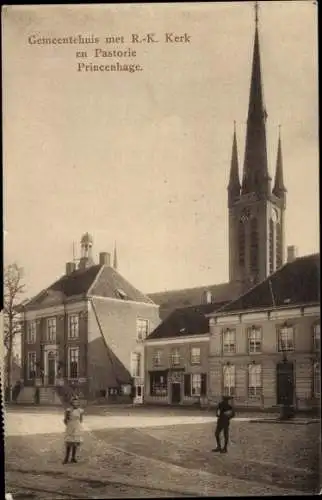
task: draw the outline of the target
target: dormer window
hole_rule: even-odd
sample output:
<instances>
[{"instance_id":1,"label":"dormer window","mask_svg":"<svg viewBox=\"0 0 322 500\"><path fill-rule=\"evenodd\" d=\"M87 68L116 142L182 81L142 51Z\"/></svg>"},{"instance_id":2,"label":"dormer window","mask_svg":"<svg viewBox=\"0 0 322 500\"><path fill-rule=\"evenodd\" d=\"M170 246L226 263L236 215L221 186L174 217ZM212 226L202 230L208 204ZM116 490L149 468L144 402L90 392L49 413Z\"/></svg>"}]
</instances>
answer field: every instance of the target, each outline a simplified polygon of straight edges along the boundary
<instances>
[{"instance_id":1,"label":"dormer window","mask_svg":"<svg viewBox=\"0 0 322 500\"><path fill-rule=\"evenodd\" d=\"M119 299L120 297L122 300L126 300L128 297L126 293L123 289L116 289L115 292Z\"/></svg>"},{"instance_id":2,"label":"dormer window","mask_svg":"<svg viewBox=\"0 0 322 500\"><path fill-rule=\"evenodd\" d=\"M202 299L202 303L207 304L213 303L213 296L210 290L206 290L203 294Z\"/></svg>"}]
</instances>

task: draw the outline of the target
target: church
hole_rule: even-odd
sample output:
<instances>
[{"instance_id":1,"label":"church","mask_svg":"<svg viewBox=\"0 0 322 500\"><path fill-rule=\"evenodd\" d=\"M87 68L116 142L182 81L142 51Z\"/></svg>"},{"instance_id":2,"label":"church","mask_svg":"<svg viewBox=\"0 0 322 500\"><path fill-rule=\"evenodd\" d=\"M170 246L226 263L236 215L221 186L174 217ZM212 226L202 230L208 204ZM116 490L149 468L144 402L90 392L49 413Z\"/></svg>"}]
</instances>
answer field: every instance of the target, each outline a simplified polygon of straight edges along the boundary
<instances>
[{"instance_id":1,"label":"church","mask_svg":"<svg viewBox=\"0 0 322 500\"><path fill-rule=\"evenodd\" d=\"M266 127L267 113L264 101L260 51L258 20L258 7L256 3L255 12L255 31L250 86L244 162L242 175L240 180L238 148L235 123L233 132L231 162L227 190L228 194L229 268L229 282L182 290L177 290L148 294L160 307L160 316L162 320L176 308L217 301L232 300L249 288L262 281L284 264L285 254L285 240L284 233L286 202L286 190L283 173L282 141L280 130L278 138L278 150L275 167L274 179L270 177L267 153ZM296 252L295 247L291 251Z\"/></svg>"},{"instance_id":2,"label":"church","mask_svg":"<svg viewBox=\"0 0 322 500\"><path fill-rule=\"evenodd\" d=\"M297 258L296 248L289 245L285 264L285 230L286 190L284 182L281 133L279 129L274 179L269 174L266 131L267 113L263 95L263 78L261 66L258 8L257 2L255 8L255 25L243 171L240 179L236 129L234 125L228 188L229 252L229 282L202 287L158 293L148 295L160 306L160 317L163 321L145 341L145 401L163 404L191 404L205 400L217 404L223 394L233 396L237 407L261 409L275 409L285 402L297 409L307 410L318 407L320 394L320 357L319 254Z\"/></svg>"}]
</instances>

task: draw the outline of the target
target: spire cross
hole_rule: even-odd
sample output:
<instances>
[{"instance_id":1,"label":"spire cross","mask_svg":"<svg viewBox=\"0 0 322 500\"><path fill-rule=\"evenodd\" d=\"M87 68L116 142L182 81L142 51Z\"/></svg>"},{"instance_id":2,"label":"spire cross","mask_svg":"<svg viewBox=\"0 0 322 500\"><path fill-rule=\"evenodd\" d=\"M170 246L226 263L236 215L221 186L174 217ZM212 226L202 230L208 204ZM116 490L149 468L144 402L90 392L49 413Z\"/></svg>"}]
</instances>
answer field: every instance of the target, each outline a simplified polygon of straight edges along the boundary
<instances>
[{"instance_id":1,"label":"spire cross","mask_svg":"<svg viewBox=\"0 0 322 500\"><path fill-rule=\"evenodd\" d=\"M258 12L259 6L257 0L255 3L255 22L257 28L258 25Z\"/></svg>"}]
</instances>

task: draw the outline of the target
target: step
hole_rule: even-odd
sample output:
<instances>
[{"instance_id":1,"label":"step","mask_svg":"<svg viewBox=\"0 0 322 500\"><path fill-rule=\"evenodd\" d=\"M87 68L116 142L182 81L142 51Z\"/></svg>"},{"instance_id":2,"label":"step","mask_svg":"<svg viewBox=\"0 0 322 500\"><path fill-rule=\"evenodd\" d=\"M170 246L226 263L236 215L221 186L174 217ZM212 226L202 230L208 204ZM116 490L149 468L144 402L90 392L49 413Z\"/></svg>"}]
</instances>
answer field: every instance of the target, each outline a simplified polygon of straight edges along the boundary
<instances>
[{"instance_id":1,"label":"step","mask_svg":"<svg viewBox=\"0 0 322 500\"><path fill-rule=\"evenodd\" d=\"M35 403L35 388L33 387L23 387L20 392L18 396L17 401L18 404L31 403Z\"/></svg>"}]
</instances>

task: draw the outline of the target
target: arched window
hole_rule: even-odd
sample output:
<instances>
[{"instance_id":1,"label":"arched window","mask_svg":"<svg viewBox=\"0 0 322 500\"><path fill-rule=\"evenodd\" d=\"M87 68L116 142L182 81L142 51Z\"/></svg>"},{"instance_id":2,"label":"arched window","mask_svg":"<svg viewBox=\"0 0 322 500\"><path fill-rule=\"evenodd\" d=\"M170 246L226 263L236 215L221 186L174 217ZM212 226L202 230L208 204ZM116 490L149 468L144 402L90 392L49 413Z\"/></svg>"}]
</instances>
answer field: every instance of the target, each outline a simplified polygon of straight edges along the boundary
<instances>
[{"instance_id":1,"label":"arched window","mask_svg":"<svg viewBox=\"0 0 322 500\"><path fill-rule=\"evenodd\" d=\"M258 225L256 217L251 219L250 230L250 264L251 272L256 280L258 278L259 266L259 261L258 263L259 255L259 250L258 245L259 241L258 234Z\"/></svg>"},{"instance_id":2,"label":"arched window","mask_svg":"<svg viewBox=\"0 0 322 500\"><path fill-rule=\"evenodd\" d=\"M319 352L320 350L320 323L315 323L313 326L313 350Z\"/></svg>"},{"instance_id":3,"label":"arched window","mask_svg":"<svg viewBox=\"0 0 322 500\"><path fill-rule=\"evenodd\" d=\"M320 364L319 362L315 362L313 366L313 394L314 398L320 398L320 388L321 390L320 384L321 386L320 377Z\"/></svg>"},{"instance_id":4,"label":"arched window","mask_svg":"<svg viewBox=\"0 0 322 500\"><path fill-rule=\"evenodd\" d=\"M274 240L274 223L272 219L270 219L269 222L269 274L272 274L274 271L274 247L275 249Z\"/></svg>"},{"instance_id":5,"label":"arched window","mask_svg":"<svg viewBox=\"0 0 322 500\"><path fill-rule=\"evenodd\" d=\"M207 290L203 292L202 299L202 303L205 304L209 304L213 302L213 298L212 294L210 290Z\"/></svg>"},{"instance_id":6,"label":"arched window","mask_svg":"<svg viewBox=\"0 0 322 500\"><path fill-rule=\"evenodd\" d=\"M277 269L281 267L283 263L283 258L282 239L282 228L280 223L278 222L276 225L276 267Z\"/></svg>"},{"instance_id":7,"label":"arched window","mask_svg":"<svg viewBox=\"0 0 322 500\"><path fill-rule=\"evenodd\" d=\"M238 232L238 241L239 261L239 265L243 267L245 266L245 227L243 221L239 221Z\"/></svg>"}]
</instances>

